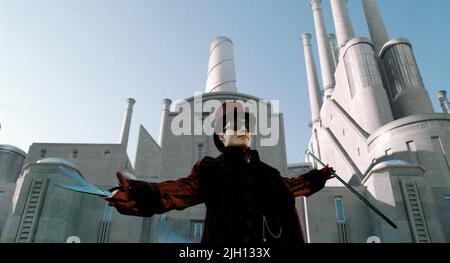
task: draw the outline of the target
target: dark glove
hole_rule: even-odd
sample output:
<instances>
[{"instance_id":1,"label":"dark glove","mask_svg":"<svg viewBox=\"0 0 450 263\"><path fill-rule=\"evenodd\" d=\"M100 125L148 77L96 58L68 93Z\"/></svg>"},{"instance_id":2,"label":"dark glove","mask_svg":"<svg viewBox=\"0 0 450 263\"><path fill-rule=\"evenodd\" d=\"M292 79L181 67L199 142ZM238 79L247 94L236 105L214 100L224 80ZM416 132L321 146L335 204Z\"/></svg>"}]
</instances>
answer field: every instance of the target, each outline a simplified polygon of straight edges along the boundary
<instances>
[{"instance_id":1,"label":"dark glove","mask_svg":"<svg viewBox=\"0 0 450 263\"><path fill-rule=\"evenodd\" d=\"M115 207L119 213L127 215L138 215L138 209L136 206L136 202L132 201L129 196L130 184L123 174L121 172L117 172L116 175L119 181L119 186L109 190L113 192L113 195L107 199L109 205Z\"/></svg>"},{"instance_id":2,"label":"dark glove","mask_svg":"<svg viewBox=\"0 0 450 263\"><path fill-rule=\"evenodd\" d=\"M118 190L108 199L109 205L115 207L119 213L126 215L145 216L152 216L161 206L159 189L155 184L137 180L126 179L124 175L121 172L117 172L116 175L119 181L120 186L112 189Z\"/></svg>"}]
</instances>

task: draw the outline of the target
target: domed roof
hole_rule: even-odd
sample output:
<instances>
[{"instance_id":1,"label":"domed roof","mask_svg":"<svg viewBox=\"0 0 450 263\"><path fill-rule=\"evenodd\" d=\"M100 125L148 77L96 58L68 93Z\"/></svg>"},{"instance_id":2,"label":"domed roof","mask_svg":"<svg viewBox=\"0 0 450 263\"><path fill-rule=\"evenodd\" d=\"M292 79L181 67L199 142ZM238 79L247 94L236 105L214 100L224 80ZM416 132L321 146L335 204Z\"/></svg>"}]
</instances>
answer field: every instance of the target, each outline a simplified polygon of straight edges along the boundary
<instances>
[{"instance_id":1,"label":"domed roof","mask_svg":"<svg viewBox=\"0 0 450 263\"><path fill-rule=\"evenodd\" d=\"M18 153L18 154L23 155L24 158L26 156L26 152L17 147L12 145L0 144L0 149L2 149Z\"/></svg>"},{"instance_id":2,"label":"domed roof","mask_svg":"<svg viewBox=\"0 0 450 263\"><path fill-rule=\"evenodd\" d=\"M35 163L44 164L61 164L77 170L78 170L74 163L71 162L65 159L57 157L50 157L38 161Z\"/></svg>"}]
</instances>

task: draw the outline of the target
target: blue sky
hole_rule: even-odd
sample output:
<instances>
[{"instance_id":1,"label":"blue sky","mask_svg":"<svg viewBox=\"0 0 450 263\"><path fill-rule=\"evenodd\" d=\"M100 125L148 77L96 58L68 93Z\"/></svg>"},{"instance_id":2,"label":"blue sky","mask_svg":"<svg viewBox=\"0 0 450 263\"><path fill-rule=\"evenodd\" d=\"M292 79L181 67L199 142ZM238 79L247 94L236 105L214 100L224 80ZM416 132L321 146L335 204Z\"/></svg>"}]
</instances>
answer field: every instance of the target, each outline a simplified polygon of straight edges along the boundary
<instances>
[{"instance_id":1,"label":"blue sky","mask_svg":"<svg viewBox=\"0 0 450 263\"><path fill-rule=\"evenodd\" d=\"M284 113L288 162L301 162L310 136L310 112L303 53L299 35L307 31L315 35L311 10L308 0L157 0L132 0L128 1L110 0L0 0L0 143L13 145L27 151L32 142L78 143L116 143L119 139L125 99L131 97L136 98L128 151L134 161L139 125L143 125L157 141L158 136L162 98L177 100L186 98L204 90L210 42L216 37L223 35L233 39L238 91L266 99L280 101L280 111ZM377 0L390 36L390 38L405 37L411 41L422 76L436 111L441 111L435 93L450 86L450 1L434 0ZM356 34L369 37L360 0L349 0L349 8ZM328 32L334 32L328 0L322 0ZM317 55L314 37L314 50Z\"/></svg>"}]
</instances>

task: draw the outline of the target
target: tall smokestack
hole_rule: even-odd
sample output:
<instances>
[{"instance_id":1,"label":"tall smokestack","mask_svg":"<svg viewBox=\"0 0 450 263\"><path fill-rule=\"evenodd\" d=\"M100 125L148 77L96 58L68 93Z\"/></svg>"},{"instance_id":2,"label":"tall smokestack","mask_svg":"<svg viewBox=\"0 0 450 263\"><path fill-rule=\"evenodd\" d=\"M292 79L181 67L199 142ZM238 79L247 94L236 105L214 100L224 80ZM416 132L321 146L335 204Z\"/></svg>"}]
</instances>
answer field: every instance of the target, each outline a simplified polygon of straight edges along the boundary
<instances>
[{"instance_id":1,"label":"tall smokestack","mask_svg":"<svg viewBox=\"0 0 450 263\"><path fill-rule=\"evenodd\" d=\"M348 0L330 0L333 16L338 43L339 48L341 48L351 39L355 37L355 35L346 4Z\"/></svg>"},{"instance_id":2,"label":"tall smokestack","mask_svg":"<svg viewBox=\"0 0 450 263\"><path fill-rule=\"evenodd\" d=\"M331 96L335 85L335 81L333 76L335 69L331 61L331 56L329 48L328 39L324 21L320 4L322 0L310 0L310 2L313 14L315 28L316 34L316 39L318 47L319 54L319 58L324 94L326 97Z\"/></svg>"},{"instance_id":3,"label":"tall smokestack","mask_svg":"<svg viewBox=\"0 0 450 263\"><path fill-rule=\"evenodd\" d=\"M329 45L331 57L335 67L336 69L338 62L338 54L336 44L336 37L334 34L330 33L331 34L328 34Z\"/></svg>"},{"instance_id":4,"label":"tall smokestack","mask_svg":"<svg viewBox=\"0 0 450 263\"><path fill-rule=\"evenodd\" d=\"M216 92L220 91L237 92L235 70L233 54L233 43L229 38L225 37L218 37L212 41L210 48L210 54L208 68L208 72L205 92Z\"/></svg>"},{"instance_id":5,"label":"tall smokestack","mask_svg":"<svg viewBox=\"0 0 450 263\"><path fill-rule=\"evenodd\" d=\"M170 107L172 103L172 102L170 99L166 98L162 100L162 110L160 123L159 142L160 147L162 148L164 143L164 138L166 134L168 127L170 127L169 119Z\"/></svg>"},{"instance_id":6,"label":"tall smokestack","mask_svg":"<svg viewBox=\"0 0 450 263\"><path fill-rule=\"evenodd\" d=\"M437 92L438 99L439 97L440 104L444 113L450 114L450 105L446 95L446 91L444 90L442 90L440 91Z\"/></svg>"},{"instance_id":7,"label":"tall smokestack","mask_svg":"<svg viewBox=\"0 0 450 263\"><path fill-rule=\"evenodd\" d=\"M126 101L125 111L122 128L120 139L120 144L124 145L125 149L127 148L128 141L129 137L130 127L133 109L133 107L136 101L132 98L127 98Z\"/></svg>"},{"instance_id":8,"label":"tall smokestack","mask_svg":"<svg viewBox=\"0 0 450 263\"><path fill-rule=\"evenodd\" d=\"M304 49L305 58L305 62L307 74L308 86L310 101L312 120L313 124L318 121L319 121L320 117L320 110L322 103L322 98L320 94L319 84L313 55L311 43L311 35L308 33L303 33L301 37Z\"/></svg>"},{"instance_id":9,"label":"tall smokestack","mask_svg":"<svg viewBox=\"0 0 450 263\"><path fill-rule=\"evenodd\" d=\"M374 44L376 55L379 55L380 51L384 45L389 39L388 33L385 26L379 9L377 5L376 0L363 0L363 6L365 14L366 19L368 26L372 41Z\"/></svg>"}]
</instances>

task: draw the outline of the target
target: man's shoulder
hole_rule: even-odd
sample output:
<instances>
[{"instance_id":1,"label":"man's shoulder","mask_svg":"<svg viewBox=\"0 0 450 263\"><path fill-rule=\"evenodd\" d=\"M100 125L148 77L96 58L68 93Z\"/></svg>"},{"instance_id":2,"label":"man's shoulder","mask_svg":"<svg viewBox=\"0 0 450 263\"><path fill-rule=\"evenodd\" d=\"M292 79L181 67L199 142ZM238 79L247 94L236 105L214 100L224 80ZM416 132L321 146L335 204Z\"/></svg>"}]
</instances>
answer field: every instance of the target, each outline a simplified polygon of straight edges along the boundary
<instances>
[{"instance_id":1,"label":"man's shoulder","mask_svg":"<svg viewBox=\"0 0 450 263\"><path fill-rule=\"evenodd\" d=\"M204 157L198 162L200 166L209 166L216 165L222 161L222 155L220 155L216 157L206 156Z\"/></svg>"},{"instance_id":2,"label":"man's shoulder","mask_svg":"<svg viewBox=\"0 0 450 263\"><path fill-rule=\"evenodd\" d=\"M279 170L264 162L260 159L259 154L256 150L251 150L252 157L252 161L253 161L258 164L259 164L259 166L267 171L271 172L269 173L274 173L278 174L280 173Z\"/></svg>"},{"instance_id":3,"label":"man's shoulder","mask_svg":"<svg viewBox=\"0 0 450 263\"><path fill-rule=\"evenodd\" d=\"M273 167L266 163L262 161L260 161L260 165L261 165L263 169L265 169L271 173L280 174L279 170L277 168Z\"/></svg>"}]
</instances>

